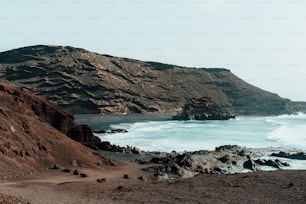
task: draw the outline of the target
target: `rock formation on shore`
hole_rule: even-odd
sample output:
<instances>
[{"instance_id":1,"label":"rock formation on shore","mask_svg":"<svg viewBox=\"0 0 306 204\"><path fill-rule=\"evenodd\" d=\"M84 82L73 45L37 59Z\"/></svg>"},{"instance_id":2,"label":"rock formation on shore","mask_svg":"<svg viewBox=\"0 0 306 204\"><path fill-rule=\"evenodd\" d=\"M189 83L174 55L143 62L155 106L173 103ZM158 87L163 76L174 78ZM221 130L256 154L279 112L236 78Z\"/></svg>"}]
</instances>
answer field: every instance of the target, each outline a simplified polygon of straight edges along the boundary
<instances>
[{"instance_id":1,"label":"rock formation on shore","mask_svg":"<svg viewBox=\"0 0 306 204\"><path fill-rule=\"evenodd\" d=\"M226 110L222 108L211 99L209 98L204 97L202 98L195 98L191 99L185 104L182 112L173 117L174 120L227 120L233 118L235 118L235 116L231 114Z\"/></svg>"},{"instance_id":2,"label":"rock formation on shore","mask_svg":"<svg viewBox=\"0 0 306 204\"><path fill-rule=\"evenodd\" d=\"M0 176L11 176L22 175L33 170L44 168L50 168L54 164L66 166L78 165L93 168L105 167L111 165L109 160L101 156L96 154L92 151L79 143L72 140L65 135L74 129L77 134L69 135L76 140L77 136L81 138L86 135L75 130L82 130L82 128L75 124L72 115L66 112L61 108L49 102L44 98L28 93L20 91L6 84L0 83L0 172Z\"/></svg>"},{"instance_id":3,"label":"rock formation on shore","mask_svg":"<svg viewBox=\"0 0 306 204\"><path fill-rule=\"evenodd\" d=\"M234 145L227 145L223 146L217 147L214 151L206 151L204 150L192 152L178 153L174 152L170 153L151 153L153 158L149 162L140 160L139 163L150 163L157 164L144 169L145 170L153 173L156 177L156 178L161 180L165 179L182 177L183 178L189 178L202 173L215 174L233 174L248 171L254 171L262 169L264 167L268 167L276 169L281 169L289 166L289 164L278 159L264 159L260 158L270 153L261 150L251 149Z\"/></svg>"},{"instance_id":4,"label":"rock formation on shore","mask_svg":"<svg viewBox=\"0 0 306 204\"><path fill-rule=\"evenodd\" d=\"M222 107L232 110L234 114L258 114L263 115L291 113L295 107L293 103L272 93L257 88L243 81L226 69L220 68L189 68L153 62L149 62L98 54L74 47L48 46L40 45L16 49L0 53L0 78L10 82L19 87L45 97L73 113L113 113L117 114L140 113L157 113L181 111L186 101L196 97L209 97Z\"/></svg>"}]
</instances>

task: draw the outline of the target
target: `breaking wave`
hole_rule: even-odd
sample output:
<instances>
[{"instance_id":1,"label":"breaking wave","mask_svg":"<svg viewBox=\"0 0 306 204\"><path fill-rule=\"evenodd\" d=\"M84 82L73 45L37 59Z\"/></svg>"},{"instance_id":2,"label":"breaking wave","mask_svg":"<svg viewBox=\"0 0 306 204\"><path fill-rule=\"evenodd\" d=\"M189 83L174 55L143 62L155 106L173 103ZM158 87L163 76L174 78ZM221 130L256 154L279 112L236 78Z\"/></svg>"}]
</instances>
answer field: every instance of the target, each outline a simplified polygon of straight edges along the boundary
<instances>
[{"instance_id":1,"label":"breaking wave","mask_svg":"<svg viewBox=\"0 0 306 204\"><path fill-rule=\"evenodd\" d=\"M281 147L298 148L302 150L306 150L306 114L299 113L295 115L284 115L272 117L238 117L237 119L225 121L174 121L170 120L158 121L152 121L114 124L110 128L122 128L128 130L128 133L122 134L98 135L104 140L109 141L114 144L125 146L127 145L134 146L147 151L162 151L169 152L173 150L180 152L184 151L207 150L213 150L217 146L230 144L244 146L252 148Z\"/></svg>"}]
</instances>

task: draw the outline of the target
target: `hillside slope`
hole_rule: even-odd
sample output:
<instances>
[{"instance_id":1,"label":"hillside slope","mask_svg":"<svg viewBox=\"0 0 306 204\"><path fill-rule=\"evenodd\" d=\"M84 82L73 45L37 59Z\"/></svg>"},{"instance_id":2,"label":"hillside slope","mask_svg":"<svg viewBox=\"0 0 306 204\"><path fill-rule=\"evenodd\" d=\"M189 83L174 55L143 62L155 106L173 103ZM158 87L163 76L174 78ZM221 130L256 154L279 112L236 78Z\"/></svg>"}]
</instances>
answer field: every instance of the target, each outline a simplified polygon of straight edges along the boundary
<instances>
[{"instance_id":1,"label":"hillside slope","mask_svg":"<svg viewBox=\"0 0 306 204\"><path fill-rule=\"evenodd\" d=\"M140 113L159 113L180 111L187 100L198 97L210 97L220 105L227 108L237 114L281 114L291 112L292 104L289 100L282 98L275 94L262 90L247 83L236 76L226 69L189 68L153 62L147 62L98 54L81 49L70 47L38 45L16 49L0 53L0 79L9 81L18 87L22 87L36 94L44 96L73 113L113 113L117 114Z\"/></svg>"},{"instance_id":2,"label":"hillside slope","mask_svg":"<svg viewBox=\"0 0 306 204\"><path fill-rule=\"evenodd\" d=\"M0 83L0 176L11 176L22 175L33 170L49 168L56 164L68 167L75 163L90 168L104 168L110 165L109 160L101 156L96 155L92 150L72 140L62 133L74 127L73 119L68 113L52 104L45 99L29 93L22 92L6 84ZM97 166L98 162L101 165Z\"/></svg>"}]
</instances>

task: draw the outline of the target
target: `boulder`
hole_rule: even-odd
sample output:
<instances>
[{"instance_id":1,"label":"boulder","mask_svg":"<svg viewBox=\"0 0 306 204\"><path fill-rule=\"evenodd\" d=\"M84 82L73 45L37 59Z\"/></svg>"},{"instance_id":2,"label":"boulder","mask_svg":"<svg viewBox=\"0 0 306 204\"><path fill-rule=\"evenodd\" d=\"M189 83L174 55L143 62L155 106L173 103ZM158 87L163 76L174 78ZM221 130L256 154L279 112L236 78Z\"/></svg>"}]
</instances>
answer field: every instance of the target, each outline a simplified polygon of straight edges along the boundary
<instances>
[{"instance_id":1,"label":"boulder","mask_svg":"<svg viewBox=\"0 0 306 204\"><path fill-rule=\"evenodd\" d=\"M246 169L252 170L252 171L256 170L256 165L253 161L249 156L247 156L248 160L247 160L243 163L243 167Z\"/></svg>"},{"instance_id":2,"label":"boulder","mask_svg":"<svg viewBox=\"0 0 306 204\"><path fill-rule=\"evenodd\" d=\"M173 117L174 120L227 120L233 118L235 118L235 116L228 112L228 111L221 107L214 101L210 98L204 97L200 98L193 98L191 99L185 104L182 112Z\"/></svg>"},{"instance_id":3,"label":"boulder","mask_svg":"<svg viewBox=\"0 0 306 204\"><path fill-rule=\"evenodd\" d=\"M292 154L280 151L279 153L272 153L271 156L278 157L293 159L302 160L306 160L306 154L303 152L294 153Z\"/></svg>"},{"instance_id":4,"label":"boulder","mask_svg":"<svg viewBox=\"0 0 306 204\"><path fill-rule=\"evenodd\" d=\"M225 155L225 156L218 158L220 159L217 159L223 163L227 163L231 161L231 156L228 154Z\"/></svg>"}]
</instances>

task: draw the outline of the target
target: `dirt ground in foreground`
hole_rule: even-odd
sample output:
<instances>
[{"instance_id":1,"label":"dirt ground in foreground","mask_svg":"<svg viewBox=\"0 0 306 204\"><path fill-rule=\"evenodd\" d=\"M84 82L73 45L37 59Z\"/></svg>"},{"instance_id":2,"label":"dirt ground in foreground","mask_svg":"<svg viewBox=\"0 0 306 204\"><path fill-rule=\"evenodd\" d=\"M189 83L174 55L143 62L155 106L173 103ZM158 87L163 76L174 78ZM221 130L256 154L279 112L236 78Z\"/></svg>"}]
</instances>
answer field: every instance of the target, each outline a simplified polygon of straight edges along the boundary
<instances>
[{"instance_id":1,"label":"dirt ground in foreground","mask_svg":"<svg viewBox=\"0 0 306 204\"><path fill-rule=\"evenodd\" d=\"M89 176L85 178L68 173L61 172L60 170L47 170L35 176L23 178L17 178L13 180L2 180L0 184L0 203L27 203L36 204L41 203L45 204L54 203L72 204L81 203L87 204L102 203L192 203L266 203L282 203L286 204L299 203L306 203L306 171L259 171L252 173L247 173L231 175L212 175L204 174L188 179L182 179L158 181L153 180L152 177L141 170L143 166L135 164L128 164L117 170L107 171L100 172L88 169L78 169ZM100 182L96 181L100 178Z\"/></svg>"}]
</instances>

